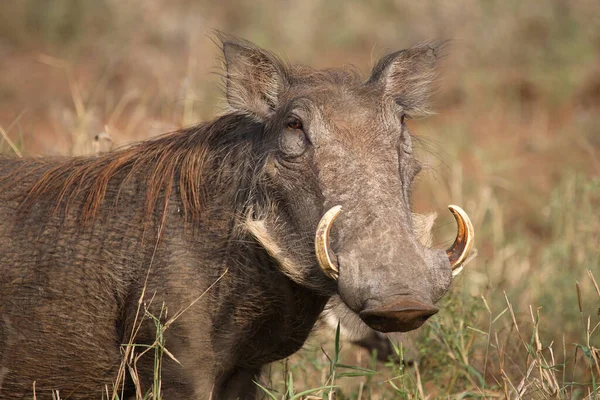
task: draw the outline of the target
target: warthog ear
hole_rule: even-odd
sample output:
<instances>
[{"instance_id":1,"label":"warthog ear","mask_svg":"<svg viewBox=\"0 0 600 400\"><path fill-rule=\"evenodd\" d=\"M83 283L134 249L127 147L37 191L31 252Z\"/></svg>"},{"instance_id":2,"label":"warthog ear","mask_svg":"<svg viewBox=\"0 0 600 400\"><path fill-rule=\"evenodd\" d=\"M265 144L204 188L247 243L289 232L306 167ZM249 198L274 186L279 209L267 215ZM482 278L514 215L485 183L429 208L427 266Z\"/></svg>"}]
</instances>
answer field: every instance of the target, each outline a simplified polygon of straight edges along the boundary
<instances>
[{"instance_id":1,"label":"warthog ear","mask_svg":"<svg viewBox=\"0 0 600 400\"><path fill-rule=\"evenodd\" d=\"M414 47L389 54L380 59L373 69L371 77L367 83L382 84L385 96L391 99L401 106L407 114L416 115L426 115L431 112L426 108L432 89L432 85L436 76L435 65L444 44L440 43L425 43Z\"/></svg>"},{"instance_id":2,"label":"warthog ear","mask_svg":"<svg viewBox=\"0 0 600 400\"><path fill-rule=\"evenodd\" d=\"M251 113L260 119L267 117L277 106L279 97L284 89L287 81L287 69L284 63L271 53L261 49L250 42L221 33L216 34L221 43L224 56L226 73L225 82L225 90L228 103L234 110Z\"/></svg>"}]
</instances>

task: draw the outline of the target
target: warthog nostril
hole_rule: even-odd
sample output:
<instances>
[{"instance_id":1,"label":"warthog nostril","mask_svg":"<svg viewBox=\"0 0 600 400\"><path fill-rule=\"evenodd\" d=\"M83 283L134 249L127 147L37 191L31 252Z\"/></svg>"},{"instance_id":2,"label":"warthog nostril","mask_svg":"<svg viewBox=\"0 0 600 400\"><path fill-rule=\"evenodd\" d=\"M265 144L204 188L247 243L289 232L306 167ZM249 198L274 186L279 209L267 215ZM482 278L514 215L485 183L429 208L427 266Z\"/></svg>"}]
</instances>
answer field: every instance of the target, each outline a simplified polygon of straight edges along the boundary
<instances>
[{"instance_id":1,"label":"warthog nostril","mask_svg":"<svg viewBox=\"0 0 600 400\"><path fill-rule=\"evenodd\" d=\"M427 319L435 314L439 311L436 307L428 305L414 299L406 298L388 305L379 307L368 308L360 312L359 315L363 321L373 329L382 332L404 332L416 329L422 325Z\"/></svg>"}]
</instances>

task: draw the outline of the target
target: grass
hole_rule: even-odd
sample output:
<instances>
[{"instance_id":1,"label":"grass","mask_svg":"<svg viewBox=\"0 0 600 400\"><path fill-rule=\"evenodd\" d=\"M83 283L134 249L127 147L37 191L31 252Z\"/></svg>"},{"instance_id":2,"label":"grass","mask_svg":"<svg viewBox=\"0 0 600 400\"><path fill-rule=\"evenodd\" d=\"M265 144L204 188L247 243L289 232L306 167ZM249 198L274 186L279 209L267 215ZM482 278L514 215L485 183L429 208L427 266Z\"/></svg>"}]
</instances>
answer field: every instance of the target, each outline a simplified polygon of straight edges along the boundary
<instances>
[{"instance_id":1,"label":"grass","mask_svg":"<svg viewBox=\"0 0 600 400\"><path fill-rule=\"evenodd\" d=\"M166 356L176 363L180 364L176 358L166 347L165 333L178 318L208 293L216 283L220 281L229 271L225 270L208 288L186 307L178 311L168 319L166 305L162 303L159 315L152 314L149 310L153 301L154 295L148 301L144 301L146 290L145 284L139 302L129 342L123 345L123 353L122 360L116 380L111 390L106 386L106 399L116 400L123 399L124 392L127 379L131 379L135 392L135 400L162 400L162 370L163 360ZM151 386L145 390L142 386L137 366L138 361L143 357L148 357L148 354L153 354L153 373ZM155 327L155 341L151 344L136 344L136 336L146 320L151 320ZM150 273L150 265L148 273Z\"/></svg>"},{"instance_id":2,"label":"grass","mask_svg":"<svg viewBox=\"0 0 600 400\"><path fill-rule=\"evenodd\" d=\"M582 307L579 313L581 318L578 339L568 343L564 332L559 333L559 341L549 340L543 329L553 322L540 308L529 307L527 319L519 317L508 296L504 296L504 308L492 311L486 298L463 300L455 293L443 303L443 315L426 325L419 342L421 362L412 367L403 366L401 345L396 346L396 356L387 363L376 363L375 358L365 357L362 363L355 358L356 349L340 347L338 336L321 347L311 343L302 352L270 369L268 376L270 398L290 399L290 384L301 376L304 380L302 387L315 387L319 382L334 383L335 379L350 378L344 386L340 381L336 390L336 399L369 399L388 398L411 399L440 398L569 398L594 399L600 395L598 380L600 373L599 323L592 324L593 315L585 315ZM350 374L337 376L330 366L329 373L323 376L322 371L327 370L326 359L332 365L347 366L339 361L346 356L352 365ZM573 288L573 292L596 297L600 302L600 295L592 272L588 271L588 279L595 289L595 293L584 293ZM330 398L329 393L323 392L319 398ZM321 333L320 342L326 334Z\"/></svg>"},{"instance_id":3,"label":"grass","mask_svg":"<svg viewBox=\"0 0 600 400\"><path fill-rule=\"evenodd\" d=\"M310 0L296 3L230 1L226 7L206 1L117 2L110 0L81 4L63 0L40 7L33 1L0 4L0 153L73 155L91 152L94 135L108 131L117 146L210 118L220 100L215 77L215 48L206 36L210 27L241 35L286 55L290 60L318 66L338 66L350 61L366 72L379 54L426 39L454 39L441 68L440 92L436 98L438 116L410 122L420 156L426 166L413 193L416 211L442 210L454 202L470 213L476 230L478 255L466 268L441 306L442 311L419 331L417 345L421 357L413 368L401 363L405 349L399 344L397 356L385 364L328 331L317 332L299 353L268 368L261 382L265 398L410 399L440 398L589 399L599 398L600 298L597 282L600 277L600 144L600 97L598 71L600 28L595 1L550 1L543 6L517 1L410 2L381 0L372 3ZM148 349L125 345L124 369L132 368L140 352L157 357L157 372L169 346L160 340L166 326L157 323L157 342ZM453 218L441 215L436 234L439 246L447 246L453 235ZM160 376L156 377L152 393L138 393L138 398L160 398ZM106 398L118 399L118 392L107 391Z\"/></svg>"}]
</instances>

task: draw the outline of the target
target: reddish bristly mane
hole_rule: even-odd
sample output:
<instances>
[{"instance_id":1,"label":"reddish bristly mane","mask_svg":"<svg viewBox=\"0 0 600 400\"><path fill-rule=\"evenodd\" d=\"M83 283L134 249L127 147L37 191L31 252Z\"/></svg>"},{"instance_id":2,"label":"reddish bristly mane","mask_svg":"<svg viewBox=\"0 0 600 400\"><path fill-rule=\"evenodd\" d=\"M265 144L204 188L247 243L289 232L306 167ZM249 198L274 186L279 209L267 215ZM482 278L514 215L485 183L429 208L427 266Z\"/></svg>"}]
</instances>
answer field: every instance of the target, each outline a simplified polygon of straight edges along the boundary
<instances>
[{"instance_id":1,"label":"reddish bristly mane","mask_svg":"<svg viewBox=\"0 0 600 400\"><path fill-rule=\"evenodd\" d=\"M235 152L247 144L243 132L247 131L249 123L256 131L256 124L239 115L226 115L210 123L166 134L157 138L141 142L120 150L95 157L55 158L32 158L19 160L20 166L7 175L0 177L0 189L28 176L41 174L34 181L21 205L21 211L26 211L41 203L54 205L53 213L65 208L78 207L80 224L85 224L94 220L102 208L109 204L107 192L115 192L114 203L118 203L119 195L133 182L144 198L143 212L147 218L157 210L165 210L169 199L174 192L179 196L185 215L193 219L199 218L205 202L205 181L218 172L212 171L215 163L232 157Z\"/></svg>"}]
</instances>

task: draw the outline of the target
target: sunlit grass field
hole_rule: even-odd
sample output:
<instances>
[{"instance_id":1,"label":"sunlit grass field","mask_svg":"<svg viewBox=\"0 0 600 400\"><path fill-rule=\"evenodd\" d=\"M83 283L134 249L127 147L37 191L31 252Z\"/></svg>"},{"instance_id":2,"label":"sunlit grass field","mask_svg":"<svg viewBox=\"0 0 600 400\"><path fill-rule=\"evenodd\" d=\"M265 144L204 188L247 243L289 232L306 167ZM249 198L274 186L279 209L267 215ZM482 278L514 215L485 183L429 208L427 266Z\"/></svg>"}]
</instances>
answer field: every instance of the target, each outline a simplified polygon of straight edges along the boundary
<instances>
[{"instance_id":1,"label":"sunlit grass field","mask_svg":"<svg viewBox=\"0 0 600 400\"><path fill-rule=\"evenodd\" d=\"M265 398L394 399L478 398L539 399L553 398L594 399L600 396L600 106L600 8L596 1L550 1L546 2L498 1L417 2L382 0L375 1L217 2L183 0L129 1L25 0L0 4L0 153L26 155L77 155L94 153L94 138L104 132L119 146L206 120L218 113L224 102L219 90L220 57L211 39L212 28L240 35L295 62L320 67L352 64L366 76L378 56L429 39L452 39L440 67L439 89L433 101L438 115L408 122L425 167L414 189L414 211L438 211L435 246L448 247L454 235L454 220L445 210L448 204L459 204L470 214L475 227L477 256L468 264L439 308L443 310L415 334L419 357L412 367L400 362L406 349L398 343L397 356L385 363L336 336L332 328L318 330L299 353L267 368L260 383Z\"/></svg>"}]
</instances>

